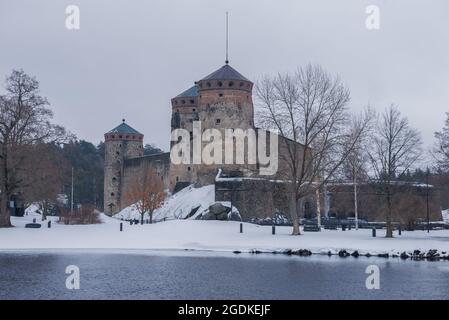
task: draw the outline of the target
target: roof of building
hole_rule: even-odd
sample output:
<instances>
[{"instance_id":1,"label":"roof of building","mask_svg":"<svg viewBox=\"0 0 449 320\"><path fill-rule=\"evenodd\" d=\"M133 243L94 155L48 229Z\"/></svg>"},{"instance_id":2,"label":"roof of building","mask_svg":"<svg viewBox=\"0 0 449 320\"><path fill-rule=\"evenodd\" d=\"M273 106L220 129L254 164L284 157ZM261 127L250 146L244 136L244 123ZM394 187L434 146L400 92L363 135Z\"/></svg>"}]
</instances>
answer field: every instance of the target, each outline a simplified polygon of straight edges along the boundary
<instances>
[{"instance_id":1,"label":"roof of building","mask_svg":"<svg viewBox=\"0 0 449 320\"><path fill-rule=\"evenodd\" d=\"M194 97L198 96L198 87L199 86L195 85L180 94L177 96L175 97Z\"/></svg>"},{"instance_id":2,"label":"roof of building","mask_svg":"<svg viewBox=\"0 0 449 320\"><path fill-rule=\"evenodd\" d=\"M119 133L126 134L131 134L142 135L142 134L127 124L125 123L125 119L123 119L121 124L108 132L106 133L114 133L121 134Z\"/></svg>"},{"instance_id":3,"label":"roof of building","mask_svg":"<svg viewBox=\"0 0 449 320\"><path fill-rule=\"evenodd\" d=\"M228 64L225 64L224 66L210 74L202 79L200 80L237 80L250 81L242 75Z\"/></svg>"}]
</instances>

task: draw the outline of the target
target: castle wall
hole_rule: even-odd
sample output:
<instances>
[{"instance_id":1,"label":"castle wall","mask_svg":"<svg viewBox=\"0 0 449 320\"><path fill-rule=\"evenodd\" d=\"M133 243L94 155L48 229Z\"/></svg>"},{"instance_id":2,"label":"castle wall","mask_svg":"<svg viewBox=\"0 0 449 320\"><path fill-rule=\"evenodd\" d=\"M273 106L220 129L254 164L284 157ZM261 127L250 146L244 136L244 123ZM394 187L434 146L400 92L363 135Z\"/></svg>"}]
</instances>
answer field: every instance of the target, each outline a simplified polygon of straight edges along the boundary
<instances>
[{"instance_id":1,"label":"castle wall","mask_svg":"<svg viewBox=\"0 0 449 320\"><path fill-rule=\"evenodd\" d=\"M256 169L256 164L248 165L247 159L245 159L245 164L224 164L225 160L225 147L224 143L225 129L233 129L237 128L242 129L254 128L254 113L251 92L252 85L248 82L243 82L245 89L229 89L229 81L224 81L221 88L218 85L219 80L211 83L211 88L199 90L199 95L196 100L192 100L192 105L179 103L184 98L178 98L172 99L173 114L178 118L179 127L187 130L193 134L193 121L200 121L202 133L208 129L216 129L220 131L222 138L222 164L201 165L193 164L181 164L179 165L171 164L170 173L170 189L173 191L177 183L195 182L201 185L213 184L214 180L219 168L229 171L239 170L245 174L251 176ZM202 150L209 143L207 142L202 142ZM174 122L177 122L172 120L172 130L175 129Z\"/></svg>"},{"instance_id":2,"label":"castle wall","mask_svg":"<svg viewBox=\"0 0 449 320\"><path fill-rule=\"evenodd\" d=\"M125 159L123 169L122 181L120 194L121 196L121 209L122 209L132 204L128 202L126 190L130 190L130 186L135 183L137 178L144 175L152 168L164 183L165 189L168 189L169 185L170 153L160 153L162 154L157 154L133 158Z\"/></svg>"}]
</instances>

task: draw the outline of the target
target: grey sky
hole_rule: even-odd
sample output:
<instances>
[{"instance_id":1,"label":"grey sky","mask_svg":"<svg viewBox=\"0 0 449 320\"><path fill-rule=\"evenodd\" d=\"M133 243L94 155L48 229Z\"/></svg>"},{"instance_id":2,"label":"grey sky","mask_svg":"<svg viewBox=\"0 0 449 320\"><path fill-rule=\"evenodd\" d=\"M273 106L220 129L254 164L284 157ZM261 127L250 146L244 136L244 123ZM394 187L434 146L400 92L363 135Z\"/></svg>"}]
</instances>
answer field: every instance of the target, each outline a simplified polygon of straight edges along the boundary
<instances>
[{"instance_id":1,"label":"grey sky","mask_svg":"<svg viewBox=\"0 0 449 320\"><path fill-rule=\"evenodd\" d=\"M105 132L117 125L124 116L130 125L145 134L145 141L167 149L169 144L170 124L170 99L190 86L197 80L224 65L225 12L230 11L230 64L253 82L265 74L288 71L308 63L319 63L332 73L338 73L350 89L352 94L351 109L359 109L369 103L380 111L391 103L398 104L402 113L408 116L412 125L419 128L427 147L433 142L433 131L441 129L449 103L449 1L445 0L371 0L322 1L274 0L146 0L103 0L0 0L0 75L3 79L14 68L22 68L28 73L36 76L41 83L41 91L50 101L56 113L56 120L83 139L98 143ZM70 4L78 5L81 12L81 28L78 32L65 29L65 7ZM381 11L380 31L370 31L365 28L366 8L369 4L378 5Z\"/></svg>"}]
</instances>

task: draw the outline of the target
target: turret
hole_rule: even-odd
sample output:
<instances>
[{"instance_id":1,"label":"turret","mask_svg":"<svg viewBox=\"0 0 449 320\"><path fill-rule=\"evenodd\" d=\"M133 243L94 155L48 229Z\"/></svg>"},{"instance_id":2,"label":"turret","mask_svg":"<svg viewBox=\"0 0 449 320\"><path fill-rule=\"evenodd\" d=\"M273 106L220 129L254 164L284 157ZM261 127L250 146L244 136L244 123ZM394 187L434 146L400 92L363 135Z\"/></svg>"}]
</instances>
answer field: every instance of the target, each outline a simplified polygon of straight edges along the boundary
<instances>
[{"instance_id":1,"label":"turret","mask_svg":"<svg viewBox=\"0 0 449 320\"><path fill-rule=\"evenodd\" d=\"M104 135L105 141L105 154L104 177L104 210L107 215L112 215L118 212L122 209L121 198L121 192L123 180L123 163L126 158L131 158L138 157L143 155L143 135L125 123L125 119L123 119L121 124Z\"/></svg>"}]
</instances>

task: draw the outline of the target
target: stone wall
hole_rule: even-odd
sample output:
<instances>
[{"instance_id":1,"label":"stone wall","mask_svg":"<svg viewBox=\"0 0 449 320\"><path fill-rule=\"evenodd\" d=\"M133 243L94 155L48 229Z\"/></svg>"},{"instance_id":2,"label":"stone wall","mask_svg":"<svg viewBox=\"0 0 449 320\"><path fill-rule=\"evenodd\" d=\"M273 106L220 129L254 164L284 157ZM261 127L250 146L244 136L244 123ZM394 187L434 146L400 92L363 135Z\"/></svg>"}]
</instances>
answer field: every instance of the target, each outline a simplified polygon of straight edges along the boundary
<instances>
[{"instance_id":1,"label":"stone wall","mask_svg":"<svg viewBox=\"0 0 449 320\"><path fill-rule=\"evenodd\" d=\"M125 159L123 169L122 181L121 188L121 209L122 209L132 204L127 202L126 191L130 189L130 185L135 182L137 177L143 176L148 170L153 169L160 178L164 183L165 190L169 188L170 153L160 153L162 154L157 154L133 158Z\"/></svg>"},{"instance_id":2,"label":"stone wall","mask_svg":"<svg viewBox=\"0 0 449 320\"><path fill-rule=\"evenodd\" d=\"M233 205L239 210L243 220L248 220L252 218L262 218L273 217L276 212L281 212L288 216L289 212L288 205L289 204L287 188L286 184L267 180L260 180L248 178L221 178L215 184L215 201L231 201L231 196Z\"/></svg>"}]
</instances>

